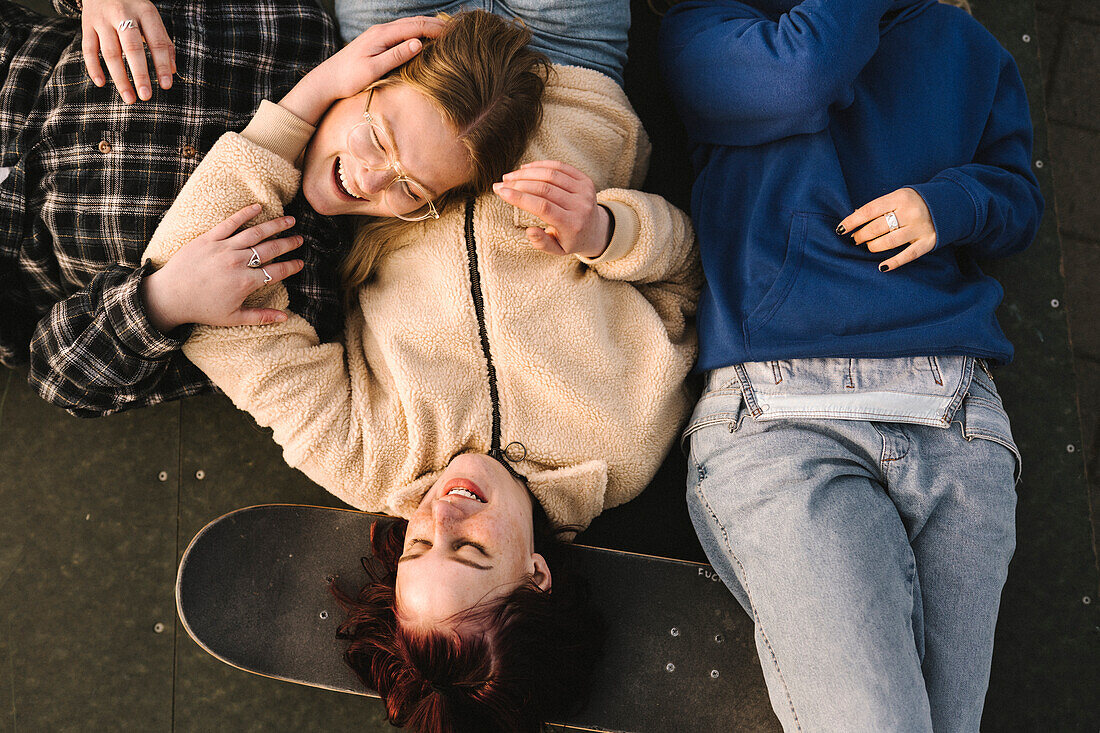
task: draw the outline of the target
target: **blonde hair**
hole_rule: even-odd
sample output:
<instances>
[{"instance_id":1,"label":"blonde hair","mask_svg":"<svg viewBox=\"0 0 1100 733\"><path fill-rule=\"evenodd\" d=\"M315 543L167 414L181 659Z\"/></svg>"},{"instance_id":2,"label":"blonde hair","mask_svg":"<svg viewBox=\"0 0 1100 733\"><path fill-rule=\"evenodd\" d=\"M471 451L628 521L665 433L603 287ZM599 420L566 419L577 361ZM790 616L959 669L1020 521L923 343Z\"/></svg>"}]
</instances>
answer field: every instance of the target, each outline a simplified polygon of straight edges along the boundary
<instances>
[{"instance_id":1,"label":"blonde hair","mask_svg":"<svg viewBox=\"0 0 1100 733\"><path fill-rule=\"evenodd\" d=\"M972 14L972 11L969 0L938 0L941 3L958 7L964 10L968 13Z\"/></svg>"},{"instance_id":2,"label":"blonde hair","mask_svg":"<svg viewBox=\"0 0 1100 733\"><path fill-rule=\"evenodd\" d=\"M478 9L450 16L439 14L448 24L438 38L426 41L419 54L375 85L377 89L404 83L424 95L437 109L469 153L471 176L468 182L441 195L434 203L441 212L458 200L490 191L491 185L516 166L541 118L543 93L550 66L545 56L527 46L532 34L526 27ZM341 267L341 279L349 301L359 286L368 280L388 241L411 223L395 218L381 218L358 216L352 246Z\"/></svg>"},{"instance_id":3,"label":"blonde hair","mask_svg":"<svg viewBox=\"0 0 1100 733\"><path fill-rule=\"evenodd\" d=\"M684 0L647 0L647 4L650 11L655 15L659 17L663 17L671 7ZM942 3L955 6L961 8L972 15L972 11L969 0L937 0Z\"/></svg>"}]
</instances>

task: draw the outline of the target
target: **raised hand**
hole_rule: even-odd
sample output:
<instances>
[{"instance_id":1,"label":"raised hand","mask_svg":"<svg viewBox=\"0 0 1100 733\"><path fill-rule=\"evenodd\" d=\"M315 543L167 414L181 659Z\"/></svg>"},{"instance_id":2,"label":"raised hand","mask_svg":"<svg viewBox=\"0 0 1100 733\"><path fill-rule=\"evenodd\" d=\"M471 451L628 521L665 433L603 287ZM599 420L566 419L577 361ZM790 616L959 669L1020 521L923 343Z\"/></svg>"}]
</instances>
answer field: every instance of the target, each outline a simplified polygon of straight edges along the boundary
<instances>
[{"instance_id":1,"label":"raised hand","mask_svg":"<svg viewBox=\"0 0 1100 733\"><path fill-rule=\"evenodd\" d=\"M317 125L327 108L338 100L354 96L392 70L414 57L422 48L421 38L435 38L446 25L441 19L423 16L413 16L370 27L338 52L311 71L280 101L281 105L309 124Z\"/></svg>"},{"instance_id":2,"label":"raised hand","mask_svg":"<svg viewBox=\"0 0 1100 733\"><path fill-rule=\"evenodd\" d=\"M594 184L588 176L571 165L557 161L538 161L523 165L517 170L504 175L502 182L493 185L494 191L505 201L537 217L547 224L546 228L529 227L525 233L534 248L557 255L575 254L591 258L599 257L607 249L612 233L612 222L608 210L597 204Z\"/></svg>"},{"instance_id":3,"label":"raised hand","mask_svg":"<svg viewBox=\"0 0 1100 733\"><path fill-rule=\"evenodd\" d=\"M882 272L891 271L920 257L935 249L937 238L931 215L922 197L912 188L903 188L865 204L843 220L837 228L838 235L850 234L854 244L860 246L865 244L871 252L883 252L905 246L902 251L880 263L879 268Z\"/></svg>"},{"instance_id":4,"label":"raised hand","mask_svg":"<svg viewBox=\"0 0 1100 733\"><path fill-rule=\"evenodd\" d=\"M260 213L261 207L255 204L237 212L206 233L185 244L161 269L145 278L142 284L142 296L149 321L164 334L187 322L215 326L257 325L286 321L286 314L273 308L242 308L244 300L264 284L280 281L301 271L303 260L271 261L301 245L303 239L298 236L269 239L293 226L293 217L280 217L241 230L250 219Z\"/></svg>"},{"instance_id":5,"label":"raised hand","mask_svg":"<svg viewBox=\"0 0 1100 733\"><path fill-rule=\"evenodd\" d=\"M176 68L174 45L155 6L147 0L84 0L82 8L82 52L89 76L96 85L102 87L106 81L99 57L101 53L119 94L128 105L139 99L151 100L152 89L145 51L146 44L151 53L158 84L162 89L170 89ZM127 64L133 77L133 85L126 71ZM138 89L135 97L134 83Z\"/></svg>"}]
</instances>

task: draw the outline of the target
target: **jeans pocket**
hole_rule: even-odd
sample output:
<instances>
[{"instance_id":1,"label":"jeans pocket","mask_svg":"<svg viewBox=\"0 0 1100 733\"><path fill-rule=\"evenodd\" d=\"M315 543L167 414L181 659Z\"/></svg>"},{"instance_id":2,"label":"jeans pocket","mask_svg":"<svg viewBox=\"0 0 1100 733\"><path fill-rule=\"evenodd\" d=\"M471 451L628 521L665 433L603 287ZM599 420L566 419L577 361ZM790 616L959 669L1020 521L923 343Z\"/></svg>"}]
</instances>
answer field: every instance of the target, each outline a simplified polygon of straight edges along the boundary
<instances>
[{"instance_id":1,"label":"jeans pocket","mask_svg":"<svg viewBox=\"0 0 1100 733\"><path fill-rule=\"evenodd\" d=\"M976 368L967 394L961 405L961 418L956 418L961 424L964 437L969 441L976 438L995 442L1007 448L1015 458L1016 465L1014 473L1015 480L1019 482L1022 466L1022 458L1012 436L1009 419L995 385L987 370L980 368Z\"/></svg>"},{"instance_id":2,"label":"jeans pocket","mask_svg":"<svg viewBox=\"0 0 1100 733\"><path fill-rule=\"evenodd\" d=\"M782 262L771 283L754 308L745 318L744 327L747 335L752 335L767 324L786 301L789 293L801 269L802 259L809 223L814 215L796 212L792 215L787 240L787 245Z\"/></svg>"}]
</instances>

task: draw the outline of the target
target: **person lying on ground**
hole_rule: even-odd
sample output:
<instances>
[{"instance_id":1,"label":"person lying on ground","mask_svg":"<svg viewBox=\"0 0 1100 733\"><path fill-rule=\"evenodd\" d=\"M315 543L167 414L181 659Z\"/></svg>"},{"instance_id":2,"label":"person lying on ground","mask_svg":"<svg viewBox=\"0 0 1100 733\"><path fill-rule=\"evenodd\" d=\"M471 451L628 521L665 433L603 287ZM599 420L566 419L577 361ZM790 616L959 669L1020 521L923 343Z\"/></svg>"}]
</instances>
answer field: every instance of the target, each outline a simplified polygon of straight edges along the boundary
<instances>
[{"instance_id":1,"label":"person lying on ground","mask_svg":"<svg viewBox=\"0 0 1100 733\"><path fill-rule=\"evenodd\" d=\"M345 597L354 618L344 630L355 639L351 656L367 685L381 692L393 722L436 731L444 720L459 730L529 730L581 701L593 650L591 614L534 544L541 514L553 535L572 536L600 512L634 498L651 480L686 417L691 395L683 383L696 355L692 318L701 277L687 216L658 197L627 188L641 184L649 153L645 134L617 81L594 69L548 64L526 44L530 31L479 10L447 19L404 19L374 26L309 75L277 105L267 102L242 134L227 134L214 146L166 216L146 252L159 271L147 278L146 303L151 316L167 330L187 322L213 322L244 307L266 326L196 327L183 350L231 399L272 430L287 462L354 507L400 515L385 566L357 599ZM300 187L316 211L360 217L356 241L342 269L351 301L341 343L321 344L311 326L290 309L281 282L301 266L297 259L274 261L297 246L282 208ZM384 79L375 60L408 47L419 52Z\"/></svg>"},{"instance_id":2,"label":"person lying on ground","mask_svg":"<svg viewBox=\"0 0 1100 733\"><path fill-rule=\"evenodd\" d=\"M0 198L0 362L9 367L29 367L28 380L39 396L79 416L98 416L211 390L210 382L179 350L190 328L162 332L149 322L141 300L141 284L152 269L142 265L141 255L162 216L206 152L225 131L243 129L263 98L279 98L338 47L335 25L314 2L165 2L163 16L146 0L86 0L80 21L79 3L57 0L64 17L47 18L5 0L0 3L0 147ZM334 338L343 319L336 267L346 247L335 223L314 213L300 197L286 208L296 219L295 233L305 239L298 256L306 265L287 289L296 311L314 325L323 340ZM144 55L126 52L139 89L131 90L119 55L122 47L139 49L144 36L152 46L153 74L165 77L152 88ZM117 89L95 62L94 49L101 49ZM161 34L155 27L162 17L168 28Z\"/></svg>"}]
</instances>

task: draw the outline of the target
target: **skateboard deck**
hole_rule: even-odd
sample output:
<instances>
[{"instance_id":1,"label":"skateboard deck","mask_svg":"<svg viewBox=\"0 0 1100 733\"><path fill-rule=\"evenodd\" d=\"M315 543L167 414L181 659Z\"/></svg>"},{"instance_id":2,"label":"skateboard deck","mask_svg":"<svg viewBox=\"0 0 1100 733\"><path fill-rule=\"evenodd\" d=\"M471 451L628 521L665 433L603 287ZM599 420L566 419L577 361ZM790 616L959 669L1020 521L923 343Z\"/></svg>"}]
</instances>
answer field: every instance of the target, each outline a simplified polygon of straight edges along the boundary
<instances>
[{"instance_id":1,"label":"skateboard deck","mask_svg":"<svg viewBox=\"0 0 1100 733\"><path fill-rule=\"evenodd\" d=\"M210 522L191 542L181 558L176 587L177 610L186 632L207 652L227 664L258 675L331 690L372 696L342 660L345 643L334 636L344 614L327 588L333 577L343 589L354 593L365 579L359 558L368 553L371 524L391 517L355 511L297 505L262 505L237 510ZM776 730L755 650L752 623L708 565L576 545L571 548L578 571L586 577L609 626L606 648L589 705L575 717L554 723L576 730L648 732L693 731Z\"/></svg>"}]
</instances>

